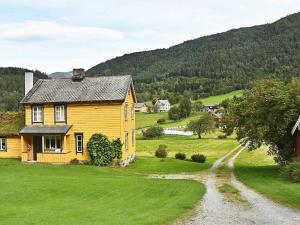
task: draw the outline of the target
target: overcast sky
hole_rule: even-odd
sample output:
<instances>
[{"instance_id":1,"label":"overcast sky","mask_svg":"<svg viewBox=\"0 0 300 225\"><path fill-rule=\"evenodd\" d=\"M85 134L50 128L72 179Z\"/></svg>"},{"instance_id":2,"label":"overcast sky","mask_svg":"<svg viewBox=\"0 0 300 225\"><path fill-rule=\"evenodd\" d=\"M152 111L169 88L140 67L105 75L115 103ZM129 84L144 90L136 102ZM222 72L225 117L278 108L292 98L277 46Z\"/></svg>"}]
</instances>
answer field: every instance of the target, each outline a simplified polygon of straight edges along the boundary
<instances>
[{"instance_id":1,"label":"overcast sky","mask_svg":"<svg viewBox=\"0 0 300 225\"><path fill-rule=\"evenodd\" d=\"M124 0L51 0L0 0L0 66L15 66L36 69L49 73L57 71L69 71L73 68L82 67L86 69L106 60L127 53L158 48L166 48L184 41L206 35L225 31L230 29L273 22L287 15L300 11L300 0L205 0Z\"/></svg>"}]
</instances>

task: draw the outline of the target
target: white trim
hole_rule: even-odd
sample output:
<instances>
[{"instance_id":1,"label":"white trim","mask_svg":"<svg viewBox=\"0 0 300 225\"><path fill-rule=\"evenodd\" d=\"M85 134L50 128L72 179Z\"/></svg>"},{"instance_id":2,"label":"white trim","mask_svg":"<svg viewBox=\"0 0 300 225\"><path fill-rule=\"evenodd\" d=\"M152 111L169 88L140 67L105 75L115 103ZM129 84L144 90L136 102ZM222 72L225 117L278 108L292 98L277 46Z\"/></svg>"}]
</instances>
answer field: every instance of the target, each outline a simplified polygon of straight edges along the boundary
<instances>
[{"instance_id":1,"label":"white trim","mask_svg":"<svg viewBox=\"0 0 300 225\"><path fill-rule=\"evenodd\" d=\"M291 133L293 136L298 127L298 131L299 129L300 119L300 115L299 117L293 128L291 132Z\"/></svg>"},{"instance_id":2,"label":"white trim","mask_svg":"<svg viewBox=\"0 0 300 225\"><path fill-rule=\"evenodd\" d=\"M33 106L32 109L32 118L33 122L43 122L43 106Z\"/></svg>"}]
</instances>

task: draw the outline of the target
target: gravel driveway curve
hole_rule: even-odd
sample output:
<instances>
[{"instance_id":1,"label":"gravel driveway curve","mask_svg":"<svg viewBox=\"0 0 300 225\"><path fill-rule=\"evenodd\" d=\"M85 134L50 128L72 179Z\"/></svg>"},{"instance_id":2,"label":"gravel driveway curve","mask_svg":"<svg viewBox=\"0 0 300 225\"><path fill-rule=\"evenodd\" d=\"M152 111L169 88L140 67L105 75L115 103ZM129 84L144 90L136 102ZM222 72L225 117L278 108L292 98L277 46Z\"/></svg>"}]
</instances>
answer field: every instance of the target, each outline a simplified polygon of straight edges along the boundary
<instances>
[{"instance_id":1,"label":"gravel driveway curve","mask_svg":"<svg viewBox=\"0 0 300 225\"><path fill-rule=\"evenodd\" d=\"M194 225L251 225L255 224L260 225L300 225L300 212L273 202L248 188L236 179L232 173L231 183L235 188L239 190L242 197L243 198L248 201L250 207L245 207L245 205L229 201L218 191L217 184L218 179L216 175L216 170L221 166L223 161L239 148L241 149L229 159L226 164L228 167L233 169L235 158L246 148L239 146L229 152L224 156L215 162L207 176L206 184L207 192L202 200L197 207L195 214L191 217L175 222L176 225L181 224Z\"/></svg>"}]
</instances>

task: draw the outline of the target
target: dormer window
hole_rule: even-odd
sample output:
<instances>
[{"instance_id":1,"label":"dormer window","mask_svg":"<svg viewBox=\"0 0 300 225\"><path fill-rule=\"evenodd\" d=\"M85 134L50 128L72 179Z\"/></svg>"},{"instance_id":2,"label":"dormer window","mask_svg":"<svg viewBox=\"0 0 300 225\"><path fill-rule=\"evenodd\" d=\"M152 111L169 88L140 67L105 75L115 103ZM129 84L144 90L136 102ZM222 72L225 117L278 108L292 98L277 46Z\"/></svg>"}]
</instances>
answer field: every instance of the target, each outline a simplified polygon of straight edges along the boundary
<instances>
[{"instance_id":1,"label":"dormer window","mask_svg":"<svg viewBox=\"0 0 300 225\"><path fill-rule=\"evenodd\" d=\"M32 109L32 121L35 123L42 123L43 121L43 106L33 106Z\"/></svg>"},{"instance_id":2,"label":"dormer window","mask_svg":"<svg viewBox=\"0 0 300 225\"><path fill-rule=\"evenodd\" d=\"M55 106L55 121L58 122L64 122L66 121L65 106L63 105L58 105L60 106Z\"/></svg>"}]
</instances>

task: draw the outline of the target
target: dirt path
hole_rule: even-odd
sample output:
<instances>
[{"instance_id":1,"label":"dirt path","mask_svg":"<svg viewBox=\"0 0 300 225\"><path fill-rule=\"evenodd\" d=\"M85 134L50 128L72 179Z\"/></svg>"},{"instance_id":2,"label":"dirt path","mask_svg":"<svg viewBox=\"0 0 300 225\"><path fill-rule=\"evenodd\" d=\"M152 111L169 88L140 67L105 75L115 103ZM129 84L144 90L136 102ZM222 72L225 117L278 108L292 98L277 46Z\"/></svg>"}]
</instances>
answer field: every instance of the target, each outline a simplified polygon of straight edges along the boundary
<instances>
[{"instance_id":1,"label":"dirt path","mask_svg":"<svg viewBox=\"0 0 300 225\"><path fill-rule=\"evenodd\" d=\"M217 170L224 166L230 169L233 169L235 158L245 149L239 146L232 150L214 163L207 177L206 183L207 191L201 203L197 206L195 214L191 217L180 221L175 222L176 225L180 224L215 225L221 224L226 225L232 224L237 225L250 225L254 224L261 225L300 225L300 212L278 204L271 201L251 190L244 185L235 178L231 171L230 177L229 181L230 185L239 191L240 199L243 199L243 202L235 201L230 201L224 194L220 193L218 189L220 180L221 178L217 174ZM240 150L236 152L239 148Z\"/></svg>"}]
</instances>

